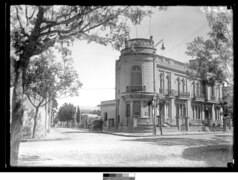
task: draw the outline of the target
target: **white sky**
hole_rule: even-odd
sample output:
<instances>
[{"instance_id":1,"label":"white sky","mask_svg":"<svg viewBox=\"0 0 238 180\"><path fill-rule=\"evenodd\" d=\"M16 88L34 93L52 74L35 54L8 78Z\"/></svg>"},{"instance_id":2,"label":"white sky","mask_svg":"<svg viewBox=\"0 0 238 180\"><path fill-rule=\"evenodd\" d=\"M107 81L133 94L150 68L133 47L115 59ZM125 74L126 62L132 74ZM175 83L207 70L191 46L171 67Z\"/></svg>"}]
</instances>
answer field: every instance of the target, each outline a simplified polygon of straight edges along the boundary
<instances>
[{"instance_id":1,"label":"white sky","mask_svg":"<svg viewBox=\"0 0 238 180\"><path fill-rule=\"evenodd\" d=\"M188 7L180 6L175 7L170 7L165 11L158 11L153 14L151 18L147 18L142 21L141 25L133 26L131 24L131 29L130 38L149 38L151 34L155 43L159 42L162 38L166 49L164 51L160 50L161 46L158 46L157 53L158 54L183 62L187 62L190 58L185 54L187 42L191 42L196 36L205 36L209 30L208 23L204 14L198 6L194 7L192 6ZM79 96L68 98L58 99L59 107L66 102L81 106L95 106L99 105L101 101L115 99L115 61L120 57L120 52L113 50L109 45L108 47L93 43L87 44L87 42L82 41L73 43L72 52L72 58L74 59L75 67L83 84L82 88L79 91Z\"/></svg>"}]
</instances>

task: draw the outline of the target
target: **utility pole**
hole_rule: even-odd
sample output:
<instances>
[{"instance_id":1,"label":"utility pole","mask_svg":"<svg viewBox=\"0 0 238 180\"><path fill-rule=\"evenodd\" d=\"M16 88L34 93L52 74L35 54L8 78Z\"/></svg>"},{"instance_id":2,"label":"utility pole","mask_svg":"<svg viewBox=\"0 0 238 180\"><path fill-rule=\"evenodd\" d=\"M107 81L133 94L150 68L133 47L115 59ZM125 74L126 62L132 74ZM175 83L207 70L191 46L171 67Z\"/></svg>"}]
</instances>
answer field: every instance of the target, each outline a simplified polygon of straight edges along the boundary
<instances>
[{"instance_id":1,"label":"utility pole","mask_svg":"<svg viewBox=\"0 0 238 180\"><path fill-rule=\"evenodd\" d=\"M156 100L157 102L156 97L156 93L155 78L155 49L153 52L153 85L154 89L152 90L154 90L154 94L152 103L153 107L153 135L156 135L156 127L155 123L156 117L156 102L157 104Z\"/></svg>"},{"instance_id":2,"label":"utility pole","mask_svg":"<svg viewBox=\"0 0 238 180\"><path fill-rule=\"evenodd\" d=\"M154 114L153 112L153 135L156 135L156 127L155 123L156 119L156 108L158 107L156 107L158 99L157 100L156 93L155 77L156 75L155 76L156 69L156 65L155 61L156 57L155 51L156 53L156 48L153 52L153 82L154 92L152 104ZM162 117L160 116L160 123L159 121L161 135L163 135L162 130L162 119L161 119ZM160 44L162 42L163 42L163 39L161 40L153 46L154 48ZM164 45L163 43L161 48L163 50L165 49ZM149 38L152 39L152 36Z\"/></svg>"}]
</instances>

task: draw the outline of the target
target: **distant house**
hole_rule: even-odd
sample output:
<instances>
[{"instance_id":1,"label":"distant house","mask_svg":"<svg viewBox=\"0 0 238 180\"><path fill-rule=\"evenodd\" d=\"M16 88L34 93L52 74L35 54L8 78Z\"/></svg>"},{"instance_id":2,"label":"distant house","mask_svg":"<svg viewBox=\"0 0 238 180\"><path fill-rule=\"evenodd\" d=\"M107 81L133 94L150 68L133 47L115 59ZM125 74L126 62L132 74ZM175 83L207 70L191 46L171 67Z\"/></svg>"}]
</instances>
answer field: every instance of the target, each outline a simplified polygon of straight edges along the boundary
<instances>
[{"instance_id":1,"label":"distant house","mask_svg":"<svg viewBox=\"0 0 238 180\"><path fill-rule=\"evenodd\" d=\"M101 117L104 122L104 126L109 128L110 127L115 127L115 100L110 100L106 101L102 101L101 104Z\"/></svg>"}]
</instances>

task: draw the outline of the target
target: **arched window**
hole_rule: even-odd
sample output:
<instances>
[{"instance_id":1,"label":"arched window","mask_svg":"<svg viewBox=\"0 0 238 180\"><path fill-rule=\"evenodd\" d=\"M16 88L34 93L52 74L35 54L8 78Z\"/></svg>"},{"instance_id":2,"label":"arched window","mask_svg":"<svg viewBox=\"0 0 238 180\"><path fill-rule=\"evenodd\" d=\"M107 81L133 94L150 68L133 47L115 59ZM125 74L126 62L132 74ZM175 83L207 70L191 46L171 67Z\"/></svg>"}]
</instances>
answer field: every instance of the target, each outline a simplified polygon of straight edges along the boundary
<instances>
[{"instance_id":1,"label":"arched window","mask_svg":"<svg viewBox=\"0 0 238 180\"><path fill-rule=\"evenodd\" d=\"M182 90L183 94L185 91L185 87L186 83L184 77L182 80Z\"/></svg>"},{"instance_id":2,"label":"arched window","mask_svg":"<svg viewBox=\"0 0 238 180\"><path fill-rule=\"evenodd\" d=\"M180 79L178 76L177 80L178 84L178 92L180 92L180 82L181 84Z\"/></svg>"},{"instance_id":3,"label":"arched window","mask_svg":"<svg viewBox=\"0 0 238 180\"><path fill-rule=\"evenodd\" d=\"M200 93L199 92L200 86L198 82L197 82L196 86L197 84L196 92L197 90L196 94L199 95Z\"/></svg>"},{"instance_id":4,"label":"arched window","mask_svg":"<svg viewBox=\"0 0 238 180\"><path fill-rule=\"evenodd\" d=\"M142 85L142 68L140 66L136 65L132 67L131 74L131 85L134 86L138 86Z\"/></svg>"},{"instance_id":5,"label":"arched window","mask_svg":"<svg viewBox=\"0 0 238 180\"><path fill-rule=\"evenodd\" d=\"M160 91L163 92L164 88L164 77L163 73L160 73Z\"/></svg>"},{"instance_id":6,"label":"arched window","mask_svg":"<svg viewBox=\"0 0 238 180\"><path fill-rule=\"evenodd\" d=\"M196 92L196 85L194 84L196 84L194 80L192 84L193 88L193 93L195 98Z\"/></svg>"},{"instance_id":7,"label":"arched window","mask_svg":"<svg viewBox=\"0 0 238 180\"><path fill-rule=\"evenodd\" d=\"M167 80L167 86L169 92L171 88L171 82L170 75L168 75L166 76Z\"/></svg>"},{"instance_id":8,"label":"arched window","mask_svg":"<svg viewBox=\"0 0 238 180\"><path fill-rule=\"evenodd\" d=\"M215 94L214 89L214 85L212 85L211 88L211 95L214 96Z\"/></svg>"},{"instance_id":9,"label":"arched window","mask_svg":"<svg viewBox=\"0 0 238 180\"><path fill-rule=\"evenodd\" d=\"M217 85L217 90L218 98L222 98L220 96L220 85Z\"/></svg>"}]
</instances>

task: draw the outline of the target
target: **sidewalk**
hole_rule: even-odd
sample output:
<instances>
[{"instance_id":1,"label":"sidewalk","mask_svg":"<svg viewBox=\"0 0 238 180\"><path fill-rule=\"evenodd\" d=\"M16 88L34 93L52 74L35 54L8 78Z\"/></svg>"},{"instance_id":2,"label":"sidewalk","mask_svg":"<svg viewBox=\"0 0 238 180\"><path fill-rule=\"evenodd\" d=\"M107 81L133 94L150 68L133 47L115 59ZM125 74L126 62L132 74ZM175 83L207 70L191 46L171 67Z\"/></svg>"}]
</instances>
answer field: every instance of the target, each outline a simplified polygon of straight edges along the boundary
<instances>
[{"instance_id":1,"label":"sidewalk","mask_svg":"<svg viewBox=\"0 0 238 180\"><path fill-rule=\"evenodd\" d=\"M40 141L44 141L59 140L63 140L68 139L68 137L62 133L60 132L55 128L51 128L50 132L46 134L48 135L47 136L43 138L35 139L22 139L22 142L29 142Z\"/></svg>"},{"instance_id":2,"label":"sidewalk","mask_svg":"<svg viewBox=\"0 0 238 180\"><path fill-rule=\"evenodd\" d=\"M163 134L162 136L171 136L186 135L198 135L215 134L222 134L229 135L234 133L231 131L224 132L222 131L214 132L210 132L194 131L177 131L173 132L163 132ZM149 137L154 136L152 132L141 133L137 133L121 132L117 132L113 131L103 130L103 133L108 134L116 135L120 136L131 137ZM156 136L161 136L160 131L156 131Z\"/></svg>"}]
</instances>

